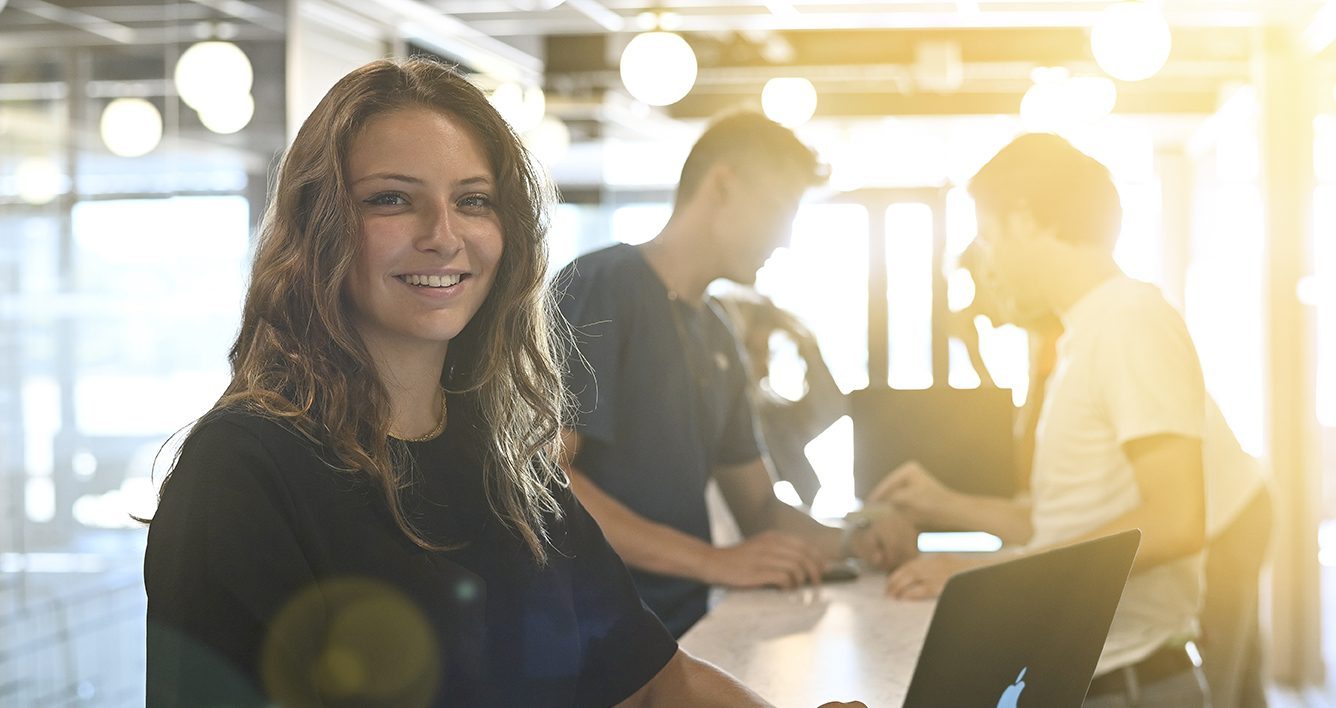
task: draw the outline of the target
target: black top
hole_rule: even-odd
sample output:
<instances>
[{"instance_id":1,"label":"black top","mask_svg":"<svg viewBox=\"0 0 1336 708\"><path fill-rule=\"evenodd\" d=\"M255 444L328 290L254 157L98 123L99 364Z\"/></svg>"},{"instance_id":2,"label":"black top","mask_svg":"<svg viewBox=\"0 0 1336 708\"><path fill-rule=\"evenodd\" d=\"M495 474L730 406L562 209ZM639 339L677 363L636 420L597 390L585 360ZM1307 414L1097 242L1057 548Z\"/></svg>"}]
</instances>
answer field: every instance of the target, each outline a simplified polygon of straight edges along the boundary
<instances>
[{"instance_id":1,"label":"black top","mask_svg":"<svg viewBox=\"0 0 1336 708\"><path fill-rule=\"evenodd\" d=\"M562 311L575 330L580 357L570 357L566 383L578 401L576 427L583 441L574 465L606 492L643 517L709 541L710 529L705 500L705 487L716 465L749 463L760 455L747 389L748 381L733 333L714 303L694 306L670 298L667 289L635 246L617 245L578 258L556 277ZM632 575L646 603L678 637L706 613L708 587L700 582L633 570Z\"/></svg>"},{"instance_id":2,"label":"black top","mask_svg":"<svg viewBox=\"0 0 1336 708\"><path fill-rule=\"evenodd\" d=\"M212 415L189 435L149 532L144 572L148 597L148 701L150 705L464 705L591 706L616 704L650 680L676 652L675 642L640 601L624 567L590 516L565 488L553 489L565 513L561 521L548 520L553 549L547 567L538 567L524 544L495 518L485 500L479 459L465 434L468 416L452 397L450 426L435 441L403 444L417 469L417 480L406 496L406 508L419 529L435 542L464 543L458 550L431 552L414 545L394 524L381 495L362 475L339 471L326 464L313 446L278 422L236 411Z\"/></svg>"}]
</instances>

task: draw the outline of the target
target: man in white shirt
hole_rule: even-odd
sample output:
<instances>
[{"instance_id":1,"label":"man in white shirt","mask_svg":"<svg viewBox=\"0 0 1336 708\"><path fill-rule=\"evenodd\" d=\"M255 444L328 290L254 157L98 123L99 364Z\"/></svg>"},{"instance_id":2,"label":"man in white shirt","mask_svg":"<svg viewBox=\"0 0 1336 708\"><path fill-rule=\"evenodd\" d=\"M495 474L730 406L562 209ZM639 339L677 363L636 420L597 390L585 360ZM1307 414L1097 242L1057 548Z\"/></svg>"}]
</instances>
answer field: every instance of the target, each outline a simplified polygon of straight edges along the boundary
<instances>
[{"instance_id":1,"label":"man in white shirt","mask_svg":"<svg viewBox=\"0 0 1336 708\"><path fill-rule=\"evenodd\" d=\"M1197 631L1206 520L1202 444L1207 406L1200 365L1182 318L1154 287L1127 278L1111 256L1121 225L1121 206L1108 169L1055 135L1023 135L1001 151L970 182L978 212L979 236L988 285L1010 321L1029 321L1044 313L1058 313L1065 328L1036 433L1030 507L998 499L972 512L1028 540L1023 550L972 556L928 554L903 566L888 578L888 593L903 598L935 596L952 573L1015 555L1139 527L1143 540L1087 698L1086 706L1159 706L1185 708L1208 705L1206 684L1190 643Z\"/></svg>"},{"instance_id":2,"label":"man in white shirt","mask_svg":"<svg viewBox=\"0 0 1336 708\"><path fill-rule=\"evenodd\" d=\"M1203 469L1206 494L1206 521L1207 537L1205 587L1200 616L1203 669L1208 682L1213 708L1266 708L1263 673L1263 659L1259 631L1258 589L1260 571L1269 541L1272 513L1269 493L1260 462L1243 450L1215 401L1208 396L1203 435ZM998 536L1009 546L1029 544L1033 533L1028 491L1014 501L971 495L948 488L917 462L908 462L891 472L870 496L872 501L891 503L922 530L982 530ZM1029 486L1030 457L1024 457L1017 462L1024 469L1023 484ZM1029 391L1038 397L1047 381L1031 379Z\"/></svg>"},{"instance_id":3,"label":"man in white shirt","mask_svg":"<svg viewBox=\"0 0 1336 708\"><path fill-rule=\"evenodd\" d=\"M1200 615L1203 668L1209 687L1213 708L1266 708L1260 635L1258 592L1261 567L1269 544L1272 516L1270 495L1261 463L1245 451L1208 391L1202 443L1207 537L1205 587ZM1013 321L999 311L978 260L981 246L975 242L961 255L960 264L976 280L975 300L961 313L966 327L974 329L976 316L983 315L995 326L1010 324L1026 329L1030 342L1030 370L1027 400L1016 416L1016 464L1021 497L1013 501L965 494L946 487L916 462L908 462L890 473L871 495L871 501L890 502L921 529L974 529L998 535L1008 546L1029 544L1034 531L1030 518L1029 492L1036 428L1046 388L1058 359L1057 342L1064 329L1058 317L1048 312L1033 320ZM985 369L976 336L965 341L975 368ZM985 370L980 379L991 381Z\"/></svg>"}]
</instances>

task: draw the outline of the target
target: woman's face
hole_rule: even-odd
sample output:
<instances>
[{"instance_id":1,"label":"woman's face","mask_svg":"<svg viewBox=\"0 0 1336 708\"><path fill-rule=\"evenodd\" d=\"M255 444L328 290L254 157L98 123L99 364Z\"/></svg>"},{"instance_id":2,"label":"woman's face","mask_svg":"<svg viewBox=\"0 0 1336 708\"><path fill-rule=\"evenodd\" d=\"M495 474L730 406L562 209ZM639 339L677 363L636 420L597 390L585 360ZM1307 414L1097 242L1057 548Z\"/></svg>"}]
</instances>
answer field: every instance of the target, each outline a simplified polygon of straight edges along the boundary
<instances>
[{"instance_id":1,"label":"woman's face","mask_svg":"<svg viewBox=\"0 0 1336 708\"><path fill-rule=\"evenodd\" d=\"M459 334L482 305L494 281L503 251L503 235L496 204L496 178L478 140L463 121L434 109L414 107L386 113L373 118L351 144L345 168L350 192L362 213L361 250L345 285L353 310L354 322L367 345L374 352L424 346L445 350L449 341Z\"/></svg>"}]
</instances>

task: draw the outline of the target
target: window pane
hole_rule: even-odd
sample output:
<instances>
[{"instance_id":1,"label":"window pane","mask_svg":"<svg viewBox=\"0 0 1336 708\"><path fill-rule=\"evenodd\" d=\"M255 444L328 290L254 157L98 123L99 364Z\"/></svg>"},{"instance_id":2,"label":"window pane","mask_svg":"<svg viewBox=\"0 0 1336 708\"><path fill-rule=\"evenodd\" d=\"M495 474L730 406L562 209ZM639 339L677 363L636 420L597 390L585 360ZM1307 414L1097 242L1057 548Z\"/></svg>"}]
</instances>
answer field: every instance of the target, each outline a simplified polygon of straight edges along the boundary
<instances>
[{"instance_id":1,"label":"window pane","mask_svg":"<svg viewBox=\"0 0 1336 708\"><path fill-rule=\"evenodd\" d=\"M887 227L886 265L888 281L887 290L889 317L889 386L900 389L925 389L933 385L932 358L932 340L933 218L931 208L923 204L897 204L888 208L885 215Z\"/></svg>"},{"instance_id":2,"label":"window pane","mask_svg":"<svg viewBox=\"0 0 1336 708\"><path fill-rule=\"evenodd\" d=\"M757 274L756 291L772 298L776 305L795 314L816 336L825 359L837 383L846 392L867 386L867 257L869 222L866 208L853 204L804 204L795 219L790 247L778 249Z\"/></svg>"}]
</instances>

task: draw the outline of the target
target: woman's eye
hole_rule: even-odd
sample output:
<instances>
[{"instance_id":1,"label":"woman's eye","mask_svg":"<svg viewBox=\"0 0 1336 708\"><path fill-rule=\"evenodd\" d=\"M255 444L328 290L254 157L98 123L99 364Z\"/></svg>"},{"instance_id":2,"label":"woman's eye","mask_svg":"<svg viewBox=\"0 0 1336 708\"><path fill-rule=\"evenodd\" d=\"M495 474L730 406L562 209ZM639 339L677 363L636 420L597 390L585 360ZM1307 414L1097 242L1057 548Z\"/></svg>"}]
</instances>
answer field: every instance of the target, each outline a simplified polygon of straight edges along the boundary
<instances>
[{"instance_id":1,"label":"woman's eye","mask_svg":"<svg viewBox=\"0 0 1336 708\"><path fill-rule=\"evenodd\" d=\"M490 210L492 207L492 201L488 196L479 194L467 196L460 200L459 205L463 208L474 211Z\"/></svg>"},{"instance_id":2,"label":"woman's eye","mask_svg":"<svg viewBox=\"0 0 1336 708\"><path fill-rule=\"evenodd\" d=\"M394 193L381 193L373 196L365 200L365 203L375 206L399 206L407 204L407 200L402 194Z\"/></svg>"}]
</instances>

